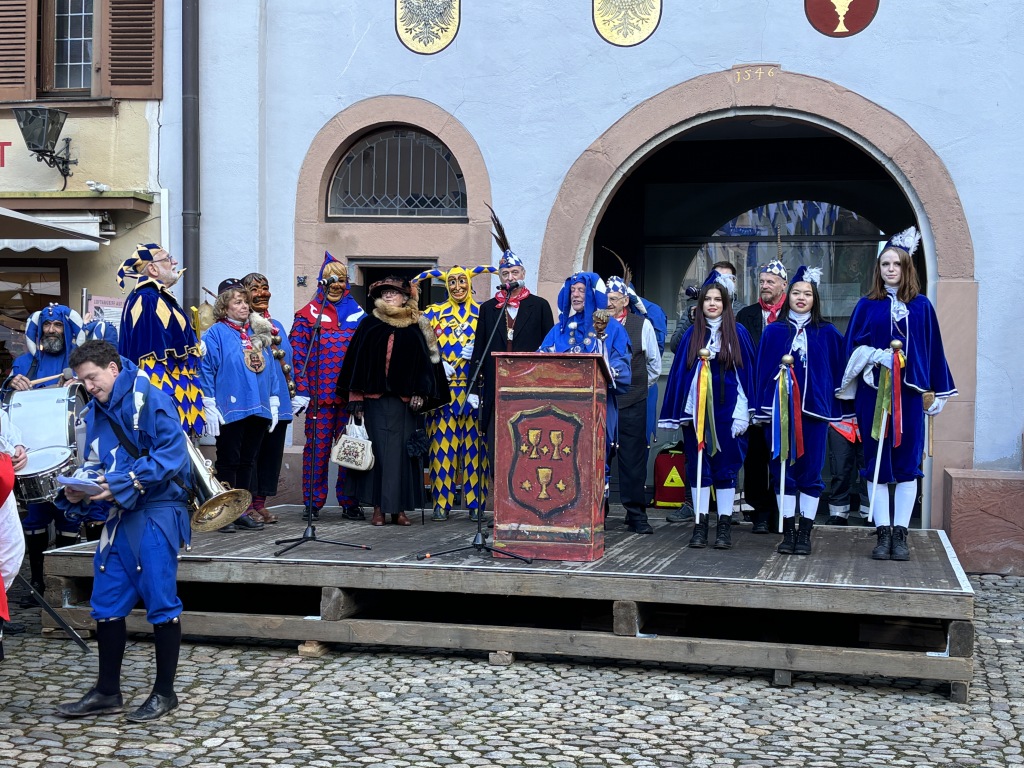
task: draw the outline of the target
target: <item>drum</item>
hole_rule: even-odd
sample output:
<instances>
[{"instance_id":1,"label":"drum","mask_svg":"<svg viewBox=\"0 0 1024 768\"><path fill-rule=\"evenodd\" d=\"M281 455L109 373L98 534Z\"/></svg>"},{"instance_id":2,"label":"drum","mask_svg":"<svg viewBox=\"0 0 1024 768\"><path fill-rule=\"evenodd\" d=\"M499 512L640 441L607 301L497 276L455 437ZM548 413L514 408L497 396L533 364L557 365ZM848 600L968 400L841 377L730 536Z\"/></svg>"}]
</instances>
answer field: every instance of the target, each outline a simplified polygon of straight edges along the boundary
<instances>
[{"instance_id":1,"label":"drum","mask_svg":"<svg viewBox=\"0 0 1024 768\"><path fill-rule=\"evenodd\" d=\"M15 495L20 502L41 502L53 500L60 488L54 479L61 474L69 474L84 461L86 425L81 415L86 403L86 390L80 382L74 382L65 387L52 387L23 391L9 391L4 395L3 406L13 423L21 430L23 442L29 454L29 464L16 474Z\"/></svg>"},{"instance_id":2,"label":"drum","mask_svg":"<svg viewBox=\"0 0 1024 768\"><path fill-rule=\"evenodd\" d=\"M27 465L15 474L14 492L16 499L23 504L47 502L55 499L62 487L55 479L59 476L74 473L77 463L73 449L65 446L52 446L27 451Z\"/></svg>"}]
</instances>

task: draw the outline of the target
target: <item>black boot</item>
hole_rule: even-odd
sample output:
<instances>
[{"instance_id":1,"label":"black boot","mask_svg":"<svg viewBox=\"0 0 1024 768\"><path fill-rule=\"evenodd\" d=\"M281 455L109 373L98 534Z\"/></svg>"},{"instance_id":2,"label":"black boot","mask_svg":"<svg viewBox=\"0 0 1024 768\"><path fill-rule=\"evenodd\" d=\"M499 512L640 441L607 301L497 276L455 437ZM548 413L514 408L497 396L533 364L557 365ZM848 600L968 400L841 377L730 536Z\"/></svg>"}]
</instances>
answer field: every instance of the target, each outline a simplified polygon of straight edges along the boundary
<instances>
[{"instance_id":1,"label":"black boot","mask_svg":"<svg viewBox=\"0 0 1024 768\"><path fill-rule=\"evenodd\" d=\"M752 516L753 521L752 534L767 534L771 533L768 521L769 514L766 512L756 510Z\"/></svg>"},{"instance_id":2,"label":"black boot","mask_svg":"<svg viewBox=\"0 0 1024 768\"><path fill-rule=\"evenodd\" d=\"M878 526L876 529L877 541L877 545L872 551L871 559L880 560L888 560L891 558L892 538L892 533L889 526Z\"/></svg>"},{"instance_id":3,"label":"black boot","mask_svg":"<svg viewBox=\"0 0 1024 768\"><path fill-rule=\"evenodd\" d=\"M650 524L645 510L638 513L627 513L626 529L638 534L654 534L654 529Z\"/></svg>"},{"instance_id":4,"label":"black boot","mask_svg":"<svg viewBox=\"0 0 1024 768\"><path fill-rule=\"evenodd\" d=\"M714 548L719 549L729 549L732 547L731 534L731 528L732 520L731 515L723 515L719 514L716 529L716 539L714 544Z\"/></svg>"},{"instance_id":5,"label":"black boot","mask_svg":"<svg viewBox=\"0 0 1024 768\"><path fill-rule=\"evenodd\" d=\"M808 555L812 553L811 534L813 526L813 518L803 517L801 516L794 546L793 553L799 555Z\"/></svg>"},{"instance_id":6,"label":"black boot","mask_svg":"<svg viewBox=\"0 0 1024 768\"><path fill-rule=\"evenodd\" d=\"M704 548L707 546L708 526L708 515L701 515L699 521L695 523L689 546L691 548Z\"/></svg>"},{"instance_id":7,"label":"black boot","mask_svg":"<svg viewBox=\"0 0 1024 768\"><path fill-rule=\"evenodd\" d=\"M902 526L895 526L892 532L891 559L897 561L906 561L910 559L910 553L907 541L908 529Z\"/></svg>"},{"instance_id":8,"label":"black boot","mask_svg":"<svg viewBox=\"0 0 1024 768\"><path fill-rule=\"evenodd\" d=\"M783 539L777 548L777 552L781 554L794 554L795 550L795 517L785 517L783 520Z\"/></svg>"}]
</instances>

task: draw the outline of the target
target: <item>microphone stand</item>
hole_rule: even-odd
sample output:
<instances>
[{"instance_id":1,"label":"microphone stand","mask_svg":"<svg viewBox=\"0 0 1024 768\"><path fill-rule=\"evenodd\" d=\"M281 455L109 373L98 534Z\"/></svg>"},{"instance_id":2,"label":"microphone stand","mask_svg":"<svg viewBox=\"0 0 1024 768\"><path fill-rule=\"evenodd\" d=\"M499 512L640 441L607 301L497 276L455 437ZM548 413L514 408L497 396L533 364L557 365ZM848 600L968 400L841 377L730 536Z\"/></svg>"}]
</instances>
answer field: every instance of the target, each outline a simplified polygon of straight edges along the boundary
<instances>
[{"instance_id":1,"label":"microphone stand","mask_svg":"<svg viewBox=\"0 0 1024 768\"><path fill-rule=\"evenodd\" d=\"M305 494L309 504L305 507L306 517L306 527L301 537L281 539L274 541L276 545L287 544L289 545L272 554L277 557L305 543L312 542L325 543L367 550L371 549L370 545L352 543L317 538L313 517L313 472L311 471L305 487ZM322 297L305 358L299 375L304 375L310 361L316 353L317 357L316 371L319 375L320 368L319 347L321 339L321 323L325 305L327 301L327 285L321 284ZM315 420L319 418L319 382L318 377L311 389L311 396L307 419ZM311 466L316 467L318 442L314 437L311 449Z\"/></svg>"},{"instance_id":2,"label":"microphone stand","mask_svg":"<svg viewBox=\"0 0 1024 768\"><path fill-rule=\"evenodd\" d=\"M496 551L494 547L486 543L486 535L483 531L484 510L479 508L476 521L477 526L475 535L470 544L438 552L424 552L417 554L416 559L420 561L434 558L453 553L473 549L481 553L487 552L492 554ZM507 312L509 295L512 290L511 286L502 286L506 299L471 377L466 399L472 394L474 388L479 389L481 370L486 361L498 329L503 326ZM532 559L512 552L501 550L499 554L532 564Z\"/></svg>"}]
</instances>

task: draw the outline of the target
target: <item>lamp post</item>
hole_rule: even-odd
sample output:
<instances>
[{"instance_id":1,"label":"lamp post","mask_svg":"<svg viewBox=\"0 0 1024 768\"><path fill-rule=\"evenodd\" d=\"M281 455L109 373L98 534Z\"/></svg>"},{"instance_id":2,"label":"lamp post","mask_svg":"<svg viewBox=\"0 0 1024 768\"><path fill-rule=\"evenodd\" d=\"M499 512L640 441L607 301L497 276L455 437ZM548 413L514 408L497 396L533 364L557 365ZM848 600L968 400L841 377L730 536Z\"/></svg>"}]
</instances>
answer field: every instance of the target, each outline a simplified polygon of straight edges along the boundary
<instances>
[{"instance_id":1,"label":"lamp post","mask_svg":"<svg viewBox=\"0 0 1024 768\"><path fill-rule=\"evenodd\" d=\"M66 111L50 108L30 107L28 108L14 108L13 111L24 140L29 151L36 155L37 160L52 168L56 168L63 178L62 192L66 189L67 178L72 175L70 165L77 164L79 160L70 158L70 138L63 138L63 149L55 151L67 115Z\"/></svg>"}]
</instances>

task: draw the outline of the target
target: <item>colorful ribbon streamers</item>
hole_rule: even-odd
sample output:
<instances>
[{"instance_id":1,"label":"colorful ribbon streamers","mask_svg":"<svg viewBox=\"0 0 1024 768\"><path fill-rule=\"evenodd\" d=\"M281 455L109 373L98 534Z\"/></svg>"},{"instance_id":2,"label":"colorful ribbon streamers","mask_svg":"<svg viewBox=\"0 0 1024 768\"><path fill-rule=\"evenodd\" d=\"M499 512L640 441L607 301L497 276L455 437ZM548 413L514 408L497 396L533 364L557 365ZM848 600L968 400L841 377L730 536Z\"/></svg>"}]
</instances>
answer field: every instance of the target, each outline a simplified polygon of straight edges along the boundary
<instances>
[{"instance_id":1,"label":"colorful ribbon streamers","mask_svg":"<svg viewBox=\"0 0 1024 768\"><path fill-rule=\"evenodd\" d=\"M902 350L893 350L892 369L882 366L880 374L880 380L877 392L871 435L877 441L881 441L884 436L882 425L882 415L883 411L891 415L890 421L892 425L893 443L894 448L900 446L902 438L901 371L906 366L906 356Z\"/></svg>"},{"instance_id":2,"label":"colorful ribbon streamers","mask_svg":"<svg viewBox=\"0 0 1024 768\"><path fill-rule=\"evenodd\" d=\"M777 384L773 407L772 434L772 458L779 458L782 463L793 463L804 454L802 418L802 400L798 380L792 366L782 364L776 378Z\"/></svg>"},{"instance_id":3,"label":"colorful ribbon streamers","mask_svg":"<svg viewBox=\"0 0 1024 768\"><path fill-rule=\"evenodd\" d=\"M698 362L698 370L697 403L695 425L699 450L707 449L710 455L716 454L719 449L716 431L714 409L712 379L709 360L701 358Z\"/></svg>"}]
</instances>

